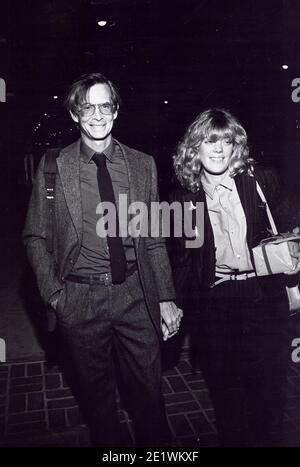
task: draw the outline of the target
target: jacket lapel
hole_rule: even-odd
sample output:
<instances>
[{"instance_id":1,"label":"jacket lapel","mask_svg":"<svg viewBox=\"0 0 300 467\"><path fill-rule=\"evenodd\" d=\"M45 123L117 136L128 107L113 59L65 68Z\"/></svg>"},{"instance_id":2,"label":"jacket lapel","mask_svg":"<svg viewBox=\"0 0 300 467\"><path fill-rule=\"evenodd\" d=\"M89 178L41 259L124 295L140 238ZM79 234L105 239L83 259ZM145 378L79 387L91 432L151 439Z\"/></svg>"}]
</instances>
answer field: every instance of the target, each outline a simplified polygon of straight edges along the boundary
<instances>
[{"instance_id":1,"label":"jacket lapel","mask_svg":"<svg viewBox=\"0 0 300 467\"><path fill-rule=\"evenodd\" d=\"M122 144L116 140L115 141L121 149L125 162L127 170L128 175L129 189L129 195L128 206L132 203L140 201L144 199L144 197L139 186L139 180L141 180L141 175L139 169L139 165L137 164L136 157ZM140 238L140 236L133 238L134 243L137 248ZM129 222L129 215L128 220Z\"/></svg>"},{"instance_id":2,"label":"jacket lapel","mask_svg":"<svg viewBox=\"0 0 300 467\"><path fill-rule=\"evenodd\" d=\"M58 171L59 173L65 196L66 202L68 208L76 231L78 236L79 242L81 245L83 219L82 214L80 182L80 139L62 150L57 160Z\"/></svg>"},{"instance_id":3,"label":"jacket lapel","mask_svg":"<svg viewBox=\"0 0 300 467\"><path fill-rule=\"evenodd\" d=\"M203 248L197 253L198 261L198 265L203 273L203 268L205 268L204 274L201 278L201 282L205 284L210 284L214 282L215 270L215 246L213 232L211 225L208 211L207 206L205 193L201 185L199 190L196 195L197 201L204 203L204 241Z\"/></svg>"},{"instance_id":4,"label":"jacket lapel","mask_svg":"<svg viewBox=\"0 0 300 467\"><path fill-rule=\"evenodd\" d=\"M115 140L120 147L124 158L127 170L129 182L129 203L141 200L141 196L139 196L138 182L140 178L139 168L135 157L127 148L116 140Z\"/></svg>"},{"instance_id":5,"label":"jacket lapel","mask_svg":"<svg viewBox=\"0 0 300 467\"><path fill-rule=\"evenodd\" d=\"M257 214L256 209L256 191L255 178L242 173L241 175L238 175L234 178L239 196L243 207L246 219L247 227L247 242L250 249L252 248L255 234L254 230L256 223L256 218Z\"/></svg>"}]
</instances>

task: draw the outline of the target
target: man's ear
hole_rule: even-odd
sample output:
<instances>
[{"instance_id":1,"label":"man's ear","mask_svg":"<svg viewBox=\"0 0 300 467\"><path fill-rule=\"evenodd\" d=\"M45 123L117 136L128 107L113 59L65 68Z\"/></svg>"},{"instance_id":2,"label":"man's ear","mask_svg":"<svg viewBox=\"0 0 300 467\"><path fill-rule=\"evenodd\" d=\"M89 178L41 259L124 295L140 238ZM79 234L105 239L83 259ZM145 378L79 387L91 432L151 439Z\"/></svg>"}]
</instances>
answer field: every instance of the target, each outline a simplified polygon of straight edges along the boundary
<instances>
[{"instance_id":1,"label":"man's ear","mask_svg":"<svg viewBox=\"0 0 300 467\"><path fill-rule=\"evenodd\" d=\"M70 112L71 118L72 118L74 122L78 123L79 121L78 116L74 113L71 111Z\"/></svg>"},{"instance_id":2,"label":"man's ear","mask_svg":"<svg viewBox=\"0 0 300 467\"><path fill-rule=\"evenodd\" d=\"M117 118L118 114L118 109L116 109L113 114L113 120L115 120Z\"/></svg>"}]
</instances>

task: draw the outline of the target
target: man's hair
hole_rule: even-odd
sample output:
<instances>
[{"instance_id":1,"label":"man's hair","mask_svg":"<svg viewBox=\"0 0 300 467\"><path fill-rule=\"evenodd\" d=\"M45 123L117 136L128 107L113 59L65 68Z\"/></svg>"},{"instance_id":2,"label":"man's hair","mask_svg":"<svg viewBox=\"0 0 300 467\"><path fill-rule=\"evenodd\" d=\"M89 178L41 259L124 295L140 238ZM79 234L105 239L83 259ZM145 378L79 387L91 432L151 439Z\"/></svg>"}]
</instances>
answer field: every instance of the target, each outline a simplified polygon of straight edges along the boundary
<instances>
[{"instance_id":1,"label":"man's hair","mask_svg":"<svg viewBox=\"0 0 300 467\"><path fill-rule=\"evenodd\" d=\"M200 145L205 138L216 140L220 138L228 138L232 140L233 144L233 153L230 159L229 166L230 175L233 177L239 173L245 172L252 173L254 160L249 158L249 149L247 145L247 135L245 130L236 117L226 110L217 108L209 109L199 114L187 129L183 138L179 143L175 154L173 157L173 164L177 178L183 187L193 192L198 191L201 185L200 178L202 165L198 154Z\"/></svg>"},{"instance_id":2,"label":"man's hair","mask_svg":"<svg viewBox=\"0 0 300 467\"><path fill-rule=\"evenodd\" d=\"M80 106L87 100L87 96L88 92L93 85L98 84L104 84L108 86L110 90L112 103L116 111L120 108L121 100L118 90L114 84L103 75L100 73L91 73L83 75L72 84L66 97L64 102L66 109L77 115Z\"/></svg>"}]
</instances>

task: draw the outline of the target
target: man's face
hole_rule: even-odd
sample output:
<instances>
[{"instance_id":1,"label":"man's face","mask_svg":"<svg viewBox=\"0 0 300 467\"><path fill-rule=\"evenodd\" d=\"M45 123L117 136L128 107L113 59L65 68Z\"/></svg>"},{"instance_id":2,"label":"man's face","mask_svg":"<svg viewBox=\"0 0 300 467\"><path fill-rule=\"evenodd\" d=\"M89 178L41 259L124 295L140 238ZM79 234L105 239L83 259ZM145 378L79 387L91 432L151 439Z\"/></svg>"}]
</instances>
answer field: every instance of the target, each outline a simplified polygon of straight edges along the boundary
<instances>
[{"instance_id":1,"label":"man's face","mask_svg":"<svg viewBox=\"0 0 300 467\"><path fill-rule=\"evenodd\" d=\"M83 112L79 112L78 114L73 114L71 111L71 116L74 121L79 124L81 135L87 144L97 141L104 141L110 138L110 136L114 121L118 114L117 110L113 110L111 114L108 115L101 113L99 106L96 106L95 111L92 116L85 116ZM112 104L110 88L105 84L98 83L92 86L87 93L86 99L86 103L91 104Z\"/></svg>"},{"instance_id":2,"label":"man's face","mask_svg":"<svg viewBox=\"0 0 300 467\"><path fill-rule=\"evenodd\" d=\"M226 172L228 168L230 159L232 155L233 151L233 143L231 137L212 135L203 140L198 150L198 154L202 165L204 170L209 173L213 175L220 175Z\"/></svg>"}]
</instances>

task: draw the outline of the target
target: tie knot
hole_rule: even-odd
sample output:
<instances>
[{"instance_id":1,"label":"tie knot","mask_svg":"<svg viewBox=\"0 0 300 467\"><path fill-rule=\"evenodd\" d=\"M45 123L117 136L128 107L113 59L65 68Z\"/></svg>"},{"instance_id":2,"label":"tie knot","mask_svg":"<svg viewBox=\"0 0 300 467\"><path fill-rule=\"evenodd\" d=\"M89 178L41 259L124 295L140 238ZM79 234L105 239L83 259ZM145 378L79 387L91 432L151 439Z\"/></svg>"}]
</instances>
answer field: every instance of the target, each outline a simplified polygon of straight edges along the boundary
<instances>
[{"instance_id":1,"label":"tie knot","mask_svg":"<svg viewBox=\"0 0 300 467\"><path fill-rule=\"evenodd\" d=\"M104 153L94 153L92 159L98 167L101 167L106 166L106 157Z\"/></svg>"}]
</instances>

